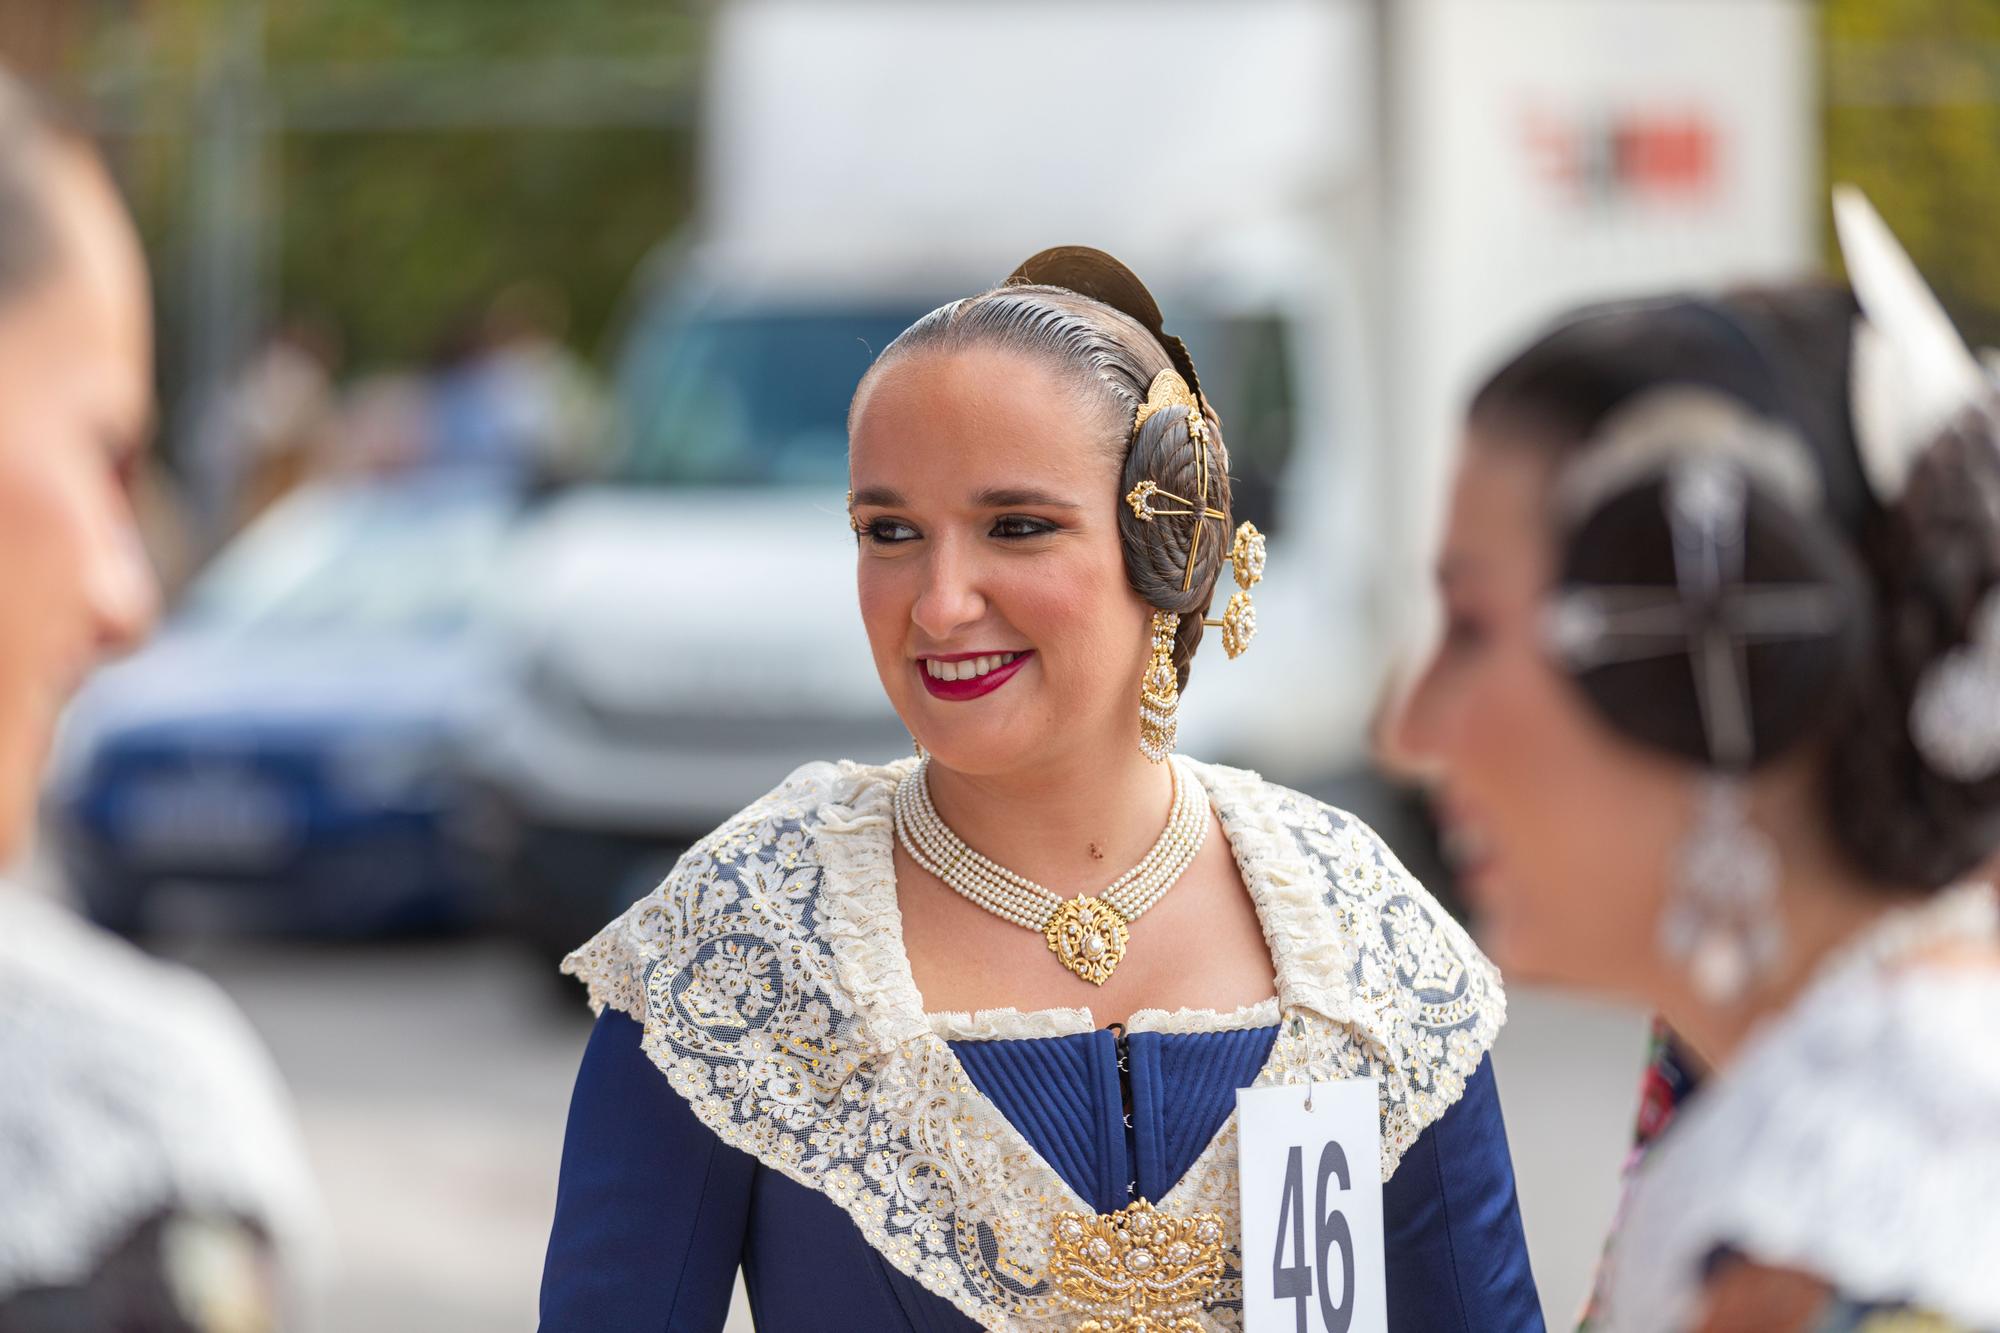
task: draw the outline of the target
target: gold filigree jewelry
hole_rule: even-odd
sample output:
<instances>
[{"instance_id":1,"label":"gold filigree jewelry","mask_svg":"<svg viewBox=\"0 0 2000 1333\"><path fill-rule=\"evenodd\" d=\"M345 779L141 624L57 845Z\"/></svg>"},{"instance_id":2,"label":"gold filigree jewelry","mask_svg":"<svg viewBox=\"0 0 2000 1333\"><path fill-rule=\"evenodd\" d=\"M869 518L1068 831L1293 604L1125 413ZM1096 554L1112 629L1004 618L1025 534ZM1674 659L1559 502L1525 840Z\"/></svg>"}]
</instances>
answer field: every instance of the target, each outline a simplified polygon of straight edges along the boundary
<instances>
[{"instance_id":1,"label":"gold filigree jewelry","mask_svg":"<svg viewBox=\"0 0 2000 1333\"><path fill-rule=\"evenodd\" d=\"M1207 620L1203 624L1221 628L1223 647L1228 658L1234 660L1246 652L1256 632L1257 626L1254 604L1249 594L1239 590L1232 595L1220 620Z\"/></svg>"},{"instance_id":2,"label":"gold filigree jewelry","mask_svg":"<svg viewBox=\"0 0 2000 1333\"><path fill-rule=\"evenodd\" d=\"M864 535L869 531L868 526L855 517L853 512L854 500L854 494L851 489L846 492L846 510L850 528L857 534Z\"/></svg>"},{"instance_id":3,"label":"gold filigree jewelry","mask_svg":"<svg viewBox=\"0 0 2000 1333\"><path fill-rule=\"evenodd\" d=\"M930 799L927 777L930 761L927 757L897 784L892 801L892 819L897 840L914 862L952 890L1002 919L1040 933L1063 966L1092 985L1103 985L1123 958L1129 939L1129 927L1177 882L1197 856L1205 840L1209 816L1205 788L1178 765L1171 766L1173 797L1167 824L1145 858L1095 895L1069 899L993 861L968 845L942 821Z\"/></svg>"},{"instance_id":4,"label":"gold filigree jewelry","mask_svg":"<svg viewBox=\"0 0 2000 1333\"><path fill-rule=\"evenodd\" d=\"M1162 489L1153 481L1149 479L1139 482L1124 499L1139 521L1150 522L1161 517L1195 516L1197 511L1191 508L1179 509L1156 509L1152 503L1155 496L1184 505L1193 505L1195 502ZM1220 521L1227 517L1213 508L1201 510L1200 517Z\"/></svg>"},{"instance_id":5,"label":"gold filigree jewelry","mask_svg":"<svg viewBox=\"0 0 2000 1333\"><path fill-rule=\"evenodd\" d=\"M1133 427L1134 436L1158 411L1176 407L1184 409L1190 414L1190 435L1195 433L1195 423L1200 422L1205 434L1205 422L1200 401L1177 371L1171 368L1160 371L1152 380L1146 401L1137 409Z\"/></svg>"},{"instance_id":6,"label":"gold filigree jewelry","mask_svg":"<svg viewBox=\"0 0 2000 1333\"><path fill-rule=\"evenodd\" d=\"M1148 664L1143 675L1140 706L1140 749L1154 763L1165 762L1177 743L1178 675L1173 656L1180 618L1176 612L1156 611L1152 618L1152 646Z\"/></svg>"},{"instance_id":7,"label":"gold filigree jewelry","mask_svg":"<svg viewBox=\"0 0 2000 1333\"><path fill-rule=\"evenodd\" d=\"M1095 897L1081 896L1061 903L1048 918L1043 931L1049 948L1066 968L1090 984L1102 986L1124 956L1129 937L1129 923L1115 908Z\"/></svg>"},{"instance_id":8,"label":"gold filigree jewelry","mask_svg":"<svg viewBox=\"0 0 2000 1333\"><path fill-rule=\"evenodd\" d=\"M1267 557L1266 537L1251 523L1247 521L1238 526L1229 554L1235 581L1238 587L1246 592L1260 582L1265 572Z\"/></svg>"},{"instance_id":9,"label":"gold filigree jewelry","mask_svg":"<svg viewBox=\"0 0 2000 1333\"><path fill-rule=\"evenodd\" d=\"M1251 523L1245 522L1238 528L1229 556L1238 590L1231 596L1221 619L1204 620L1204 625L1223 629L1223 649L1232 661L1246 652L1257 630L1254 603L1248 590L1262 579L1266 563L1266 544L1264 536Z\"/></svg>"},{"instance_id":10,"label":"gold filigree jewelry","mask_svg":"<svg viewBox=\"0 0 2000 1333\"><path fill-rule=\"evenodd\" d=\"M1054 1219L1050 1277L1058 1298L1068 1309L1087 1316L1077 1333L1198 1333L1202 1326L1196 1317L1213 1297L1224 1270L1223 1225L1217 1213L1201 1212L1178 1218L1141 1199L1117 1213L1102 1215L1063 1211Z\"/></svg>"}]
</instances>

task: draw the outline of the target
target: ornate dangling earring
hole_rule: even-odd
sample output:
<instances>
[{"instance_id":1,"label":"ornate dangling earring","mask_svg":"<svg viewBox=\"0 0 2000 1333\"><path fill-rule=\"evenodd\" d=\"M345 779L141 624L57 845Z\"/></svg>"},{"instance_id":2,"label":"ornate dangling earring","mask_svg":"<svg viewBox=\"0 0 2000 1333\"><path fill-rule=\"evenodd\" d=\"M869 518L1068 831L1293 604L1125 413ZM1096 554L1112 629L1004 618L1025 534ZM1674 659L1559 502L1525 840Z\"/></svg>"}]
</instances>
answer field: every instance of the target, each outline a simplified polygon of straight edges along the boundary
<instances>
[{"instance_id":1,"label":"ornate dangling earring","mask_svg":"<svg viewBox=\"0 0 2000 1333\"><path fill-rule=\"evenodd\" d=\"M1773 971L1783 950L1784 934L1777 903L1779 856L1771 840L1749 822L1739 781L1720 775L1702 779L1697 817L1676 863L1670 895L1660 922L1660 944L1667 957L1687 970L1698 997L1717 1006L1735 1004Z\"/></svg>"},{"instance_id":2,"label":"ornate dangling earring","mask_svg":"<svg viewBox=\"0 0 2000 1333\"><path fill-rule=\"evenodd\" d=\"M1152 618L1152 652L1142 679L1140 710L1140 749L1154 763L1164 763L1172 753L1177 740L1178 681L1173 655L1180 617L1176 612L1156 611Z\"/></svg>"}]
</instances>

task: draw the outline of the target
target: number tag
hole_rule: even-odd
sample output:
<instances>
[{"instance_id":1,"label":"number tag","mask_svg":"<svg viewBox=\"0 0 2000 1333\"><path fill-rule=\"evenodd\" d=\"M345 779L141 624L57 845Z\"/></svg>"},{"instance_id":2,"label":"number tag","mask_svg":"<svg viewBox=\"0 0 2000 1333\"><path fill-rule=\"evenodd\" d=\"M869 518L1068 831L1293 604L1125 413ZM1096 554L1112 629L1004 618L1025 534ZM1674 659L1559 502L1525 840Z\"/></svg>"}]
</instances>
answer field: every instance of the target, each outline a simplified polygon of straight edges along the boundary
<instances>
[{"instance_id":1,"label":"number tag","mask_svg":"<svg viewBox=\"0 0 2000 1333\"><path fill-rule=\"evenodd\" d=\"M1246 1333L1387 1333L1378 1084L1371 1078L1305 1085L1271 1085L1238 1090L1243 1296Z\"/></svg>"}]
</instances>

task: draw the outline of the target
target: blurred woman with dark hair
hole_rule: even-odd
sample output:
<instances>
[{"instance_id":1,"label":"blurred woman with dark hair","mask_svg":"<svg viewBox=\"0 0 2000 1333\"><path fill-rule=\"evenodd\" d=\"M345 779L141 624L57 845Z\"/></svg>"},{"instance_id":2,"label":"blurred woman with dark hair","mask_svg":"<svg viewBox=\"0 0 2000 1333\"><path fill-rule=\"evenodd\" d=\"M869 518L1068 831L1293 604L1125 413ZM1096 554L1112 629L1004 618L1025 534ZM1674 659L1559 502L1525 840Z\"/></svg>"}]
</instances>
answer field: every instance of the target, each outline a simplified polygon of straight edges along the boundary
<instances>
[{"instance_id":1,"label":"blurred woman with dark hair","mask_svg":"<svg viewBox=\"0 0 2000 1333\"><path fill-rule=\"evenodd\" d=\"M124 1333L194 1333L275 1329L300 1311L310 1277L311 1190L302 1155L269 1064L239 1015L204 978L153 961L16 885L0 884L0 1333L117 1329ZM0 866L19 860L32 830L41 774L62 704L94 663L142 638L154 617L157 597L128 491L151 428L152 388L150 313L144 261L131 223L104 168L85 140L54 123L0 71Z\"/></svg>"},{"instance_id":2,"label":"blurred woman with dark hair","mask_svg":"<svg viewBox=\"0 0 2000 1333\"><path fill-rule=\"evenodd\" d=\"M1502 367L1474 398L1440 570L1448 633L1396 724L1395 745L1436 770L1440 807L1495 957L1512 974L1622 994L1658 1011L1712 1072L1639 1167L1592 1327L1626 1333L2000 1327L2000 1049L1989 1029L2000 1002L2000 918L1990 886L1963 884L2000 844L2000 400L1865 203L1841 199L1842 232L1865 319L1843 289L1805 288L1605 307L1569 319Z\"/></svg>"}]
</instances>

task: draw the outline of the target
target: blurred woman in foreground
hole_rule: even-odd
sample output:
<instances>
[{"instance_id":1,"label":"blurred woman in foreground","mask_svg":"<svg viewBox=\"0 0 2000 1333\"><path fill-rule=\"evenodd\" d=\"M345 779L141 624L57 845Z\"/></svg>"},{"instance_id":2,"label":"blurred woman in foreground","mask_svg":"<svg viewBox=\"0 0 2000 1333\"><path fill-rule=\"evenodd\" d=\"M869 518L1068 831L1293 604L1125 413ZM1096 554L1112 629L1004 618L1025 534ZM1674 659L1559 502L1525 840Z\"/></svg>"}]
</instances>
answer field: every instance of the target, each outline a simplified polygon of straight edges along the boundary
<instances>
[{"instance_id":1,"label":"blurred woman in foreground","mask_svg":"<svg viewBox=\"0 0 2000 1333\"><path fill-rule=\"evenodd\" d=\"M1618 1332L2000 1328L2000 1041L2000 950L1992 889L1957 886L2000 842L2000 420L1994 392L1866 205L1851 195L1839 207L1864 323L1846 292L1791 290L1720 301L1681 299L1603 309L1567 321L1501 368L1474 399L1440 571L1449 632L1400 717L1396 744L1437 769L1442 809L1497 961L1511 973L1623 994L1657 1010L1715 1071L1642 1165L1609 1265L1600 1327Z\"/></svg>"},{"instance_id":2,"label":"blurred woman in foreground","mask_svg":"<svg viewBox=\"0 0 2000 1333\"><path fill-rule=\"evenodd\" d=\"M274 1330L297 1308L311 1195L303 1160L268 1063L231 1005L203 978L149 960L18 885L0 883L0 1333L114 1329L130 1333ZM100 161L84 141L50 124L0 71L0 866L20 859L33 827L41 771L62 704L95 662L136 642L152 623L157 599L127 490L152 426L152 347L145 267L135 232Z\"/></svg>"}]
</instances>

